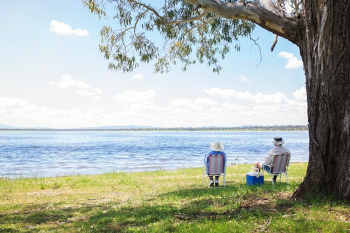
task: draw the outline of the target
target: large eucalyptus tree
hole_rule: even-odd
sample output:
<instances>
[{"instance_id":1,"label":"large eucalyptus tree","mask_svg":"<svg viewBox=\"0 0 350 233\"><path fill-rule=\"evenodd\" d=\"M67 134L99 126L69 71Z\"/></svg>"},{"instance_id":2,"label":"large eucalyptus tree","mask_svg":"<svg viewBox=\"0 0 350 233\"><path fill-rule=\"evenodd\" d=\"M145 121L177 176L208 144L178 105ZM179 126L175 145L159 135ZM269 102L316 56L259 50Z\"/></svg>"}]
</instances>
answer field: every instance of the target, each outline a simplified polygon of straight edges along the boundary
<instances>
[{"instance_id":1,"label":"large eucalyptus tree","mask_svg":"<svg viewBox=\"0 0 350 233\"><path fill-rule=\"evenodd\" d=\"M180 60L183 64L183 69L197 61L206 62L213 67L213 71L219 72L221 68L218 63L217 56L223 57L229 52L232 45L239 51L239 36L249 36L256 24L275 34L290 41L299 47L305 69L308 110L309 132L309 161L306 177L294 194L295 197L301 197L307 193L314 193L334 194L342 198L350 199L350 48L350 0L344 0L263 0L162 0L83 0L89 9L101 17L108 16L107 12L113 11L112 17L118 22L112 27L106 26L101 29L102 42L100 48L106 59L110 59L109 68L129 72L137 67L139 61L146 62L155 61L155 72L161 72L168 71L170 64ZM154 31L163 36L163 45L157 45L148 36L148 31Z\"/></svg>"}]
</instances>

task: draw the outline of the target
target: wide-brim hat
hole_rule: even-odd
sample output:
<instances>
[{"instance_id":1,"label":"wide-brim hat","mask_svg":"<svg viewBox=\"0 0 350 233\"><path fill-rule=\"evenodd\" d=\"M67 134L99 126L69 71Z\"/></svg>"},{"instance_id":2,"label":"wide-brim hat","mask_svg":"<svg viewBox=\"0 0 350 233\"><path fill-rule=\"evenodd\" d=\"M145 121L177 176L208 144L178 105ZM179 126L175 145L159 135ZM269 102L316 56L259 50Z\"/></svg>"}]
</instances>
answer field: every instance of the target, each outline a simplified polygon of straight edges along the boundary
<instances>
[{"instance_id":1,"label":"wide-brim hat","mask_svg":"<svg viewBox=\"0 0 350 233\"><path fill-rule=\"evenodd\" d=\"M214 151L220 151L224 150L224 146L219 142L217 141L215 142L214 142L210 144L210 148Z\"/></svg>"},{"instance_id":2,"label":"wide-brim hat","mask_svg":"<svg viewBox=\"0 0 350 233\"><path fill-rule=\"evenodd\" d=\"M281 138L283 137L275 137L273 141L272 139L272 143L276 145L280 145L285 143L285 141Z\"/></svg>"}]
</instances>

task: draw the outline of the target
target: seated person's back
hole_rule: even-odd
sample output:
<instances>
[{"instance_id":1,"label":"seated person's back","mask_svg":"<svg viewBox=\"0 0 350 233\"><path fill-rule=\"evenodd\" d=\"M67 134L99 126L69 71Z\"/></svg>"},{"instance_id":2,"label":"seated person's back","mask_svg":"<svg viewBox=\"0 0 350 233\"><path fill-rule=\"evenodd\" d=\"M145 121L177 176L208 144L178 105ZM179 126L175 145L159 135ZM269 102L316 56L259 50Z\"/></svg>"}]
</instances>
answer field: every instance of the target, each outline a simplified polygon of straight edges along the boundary
<instances>
[{"instance_id":1,"label":"seated person's back","mask_svg":"<svg viewBox=\"0 0 350 233\"><path fill-rule=\"evenodd\" d=\"M266 170L268 169L269 171L271 165L273 165L274 157L277 155L279 155L287 153L291 156L291 152L286 148L281 145L285 143L285 141L280 137L275 137L272 141L275 147L269 151L268 155L265 157L263 163L259 162L257 162L255 163L255 167L260 169ZM274 183L276 180L277 176L278 175L274 176ZM268 166L266 166L267 164Z\"/></svg>"},{"instance_id":2,"label":"seated person's back","mask_svg":"<svg viewBox=\"0 0 350 233\"><path fill-rule=\"evenodd\" d=\"M204 165L206 166L207 170L207 174L209 174L209 159L210 155L222 155L224 156L223 171L224 173L225 171L227 157L226 159L226 154L221 150L224 150L224 147L219 141L212 143L211 142L210 147L212 151L207 154L204 159ZM219 186L219 176L215 176L215 182L214 182L213 177L214 176L209 176L210 182L210 186L214 186L214 184L215 183L215 186Z\"/></svg>"}]
</instances>

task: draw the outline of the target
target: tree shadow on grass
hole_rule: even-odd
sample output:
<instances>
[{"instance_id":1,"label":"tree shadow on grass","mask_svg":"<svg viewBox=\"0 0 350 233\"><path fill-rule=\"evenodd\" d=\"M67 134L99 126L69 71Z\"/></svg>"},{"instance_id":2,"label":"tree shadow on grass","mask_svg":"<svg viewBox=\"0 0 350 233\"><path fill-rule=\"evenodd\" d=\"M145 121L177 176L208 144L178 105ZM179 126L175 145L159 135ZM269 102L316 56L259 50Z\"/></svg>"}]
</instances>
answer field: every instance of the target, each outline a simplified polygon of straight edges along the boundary
<instances>
[{"instance_id":1,"label":"tree shadow on grass","mask_svg":"<svg viewBox=\"0 0 350 233\"><path fill-rule=\"evenodd\" d=\"M290 193L285 192L285 186L281 185L275 187L275 193L269 185L258 187L248 187L242 184L230 184L225 188L219 189L203 187L184 187L180 190L164 193L148 198L144 198L135 202L132 198L126 202L112 202L96 204L82 204L67 208L58 204L48 209L47 204L35 205L28 205L24 211L6 214L0 214L0 232L28 232L44 230L70 232L79 230L83 232L119 232L142 231L161 231L166 232L177 231L180 223L184 224L196 222L200 224L204 221L208 222L227 221L233 219L243 225L247 221L257 221L263 227L270 223L272 218L279 218L286 215L293 215L301 206L308 205L308 201L296 201L289 198ZM321 199L314 200L314 204L323 205L336 204L336 201ZM248 231L255 230L256 226L246 226Z\"/></svg>"}]
</instances>

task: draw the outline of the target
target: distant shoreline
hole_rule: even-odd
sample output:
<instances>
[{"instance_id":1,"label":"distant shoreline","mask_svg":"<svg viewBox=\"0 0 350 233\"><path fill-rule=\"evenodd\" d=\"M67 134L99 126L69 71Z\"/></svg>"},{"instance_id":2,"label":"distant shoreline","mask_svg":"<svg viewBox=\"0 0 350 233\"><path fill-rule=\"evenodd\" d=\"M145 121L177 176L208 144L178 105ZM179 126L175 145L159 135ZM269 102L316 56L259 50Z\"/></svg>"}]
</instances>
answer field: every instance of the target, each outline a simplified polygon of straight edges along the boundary
<instances>
[{"instance_id":1,"label":"distant shoreline","mask_svg":"<svg viewBox=\"0 0 350 233\"><path fill-rule=\"evenodd\" d=\"M285 126L259 126L237 127L185 127L163 128L156 127L144 128L120 128L116 129L94 128L86 128L64 129L56 129L46 128L42 129L38 128L6 128L0 129L0 131L308 131L308 127L305 125L289 125Z\"/></svg>"}]
</instances>

